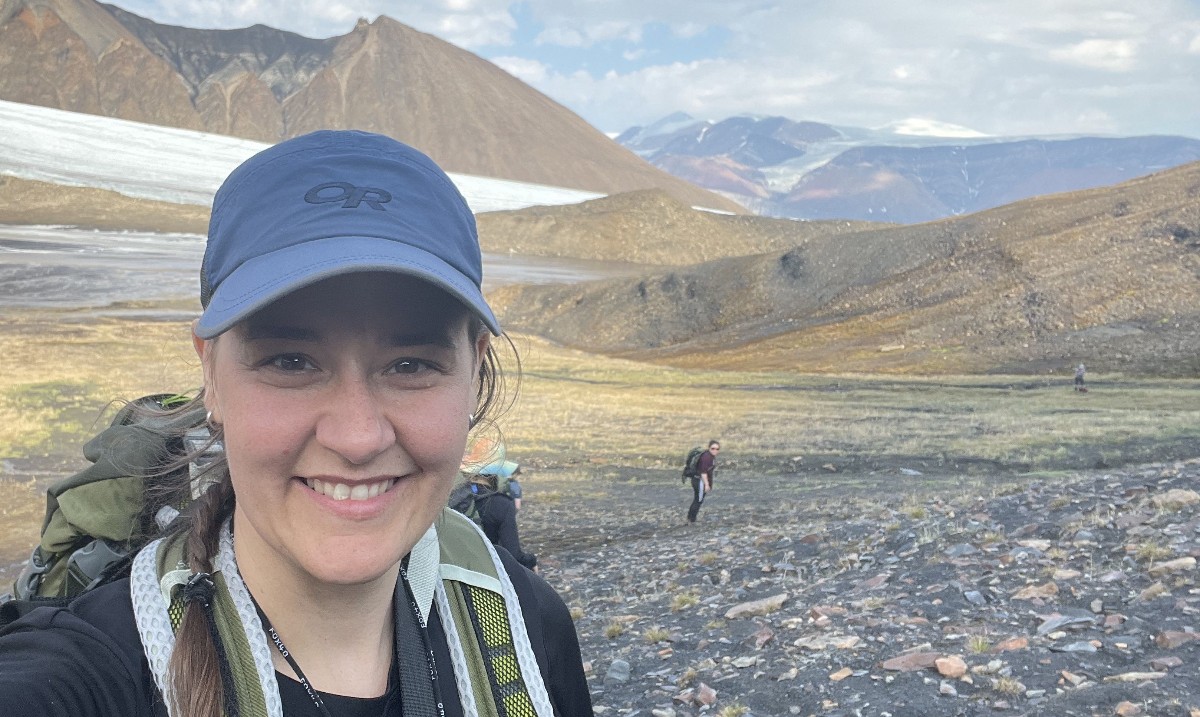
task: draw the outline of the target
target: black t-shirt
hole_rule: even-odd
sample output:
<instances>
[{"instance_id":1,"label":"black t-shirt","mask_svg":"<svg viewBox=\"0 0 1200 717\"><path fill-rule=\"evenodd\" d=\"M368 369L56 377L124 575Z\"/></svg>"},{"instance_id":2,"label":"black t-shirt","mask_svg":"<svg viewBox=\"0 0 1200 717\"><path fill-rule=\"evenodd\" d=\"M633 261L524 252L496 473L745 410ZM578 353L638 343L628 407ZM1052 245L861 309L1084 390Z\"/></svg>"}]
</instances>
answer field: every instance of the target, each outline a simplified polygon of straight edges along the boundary
<instances>
[{"instance_id":1,"label":"black t-shirt","mask_svg":"<svg viewBox=\"0 0 1200 717\"><path fill-rule=\"evenodd\" d=\"M398 681L391 679L387 693L379 697L367 698L359 698L318 692L327 709L332 717L378 717L386 713L388 701L399 698ZM299 682L284 674L276 672L276 678L285 714L289 717L325 717Z\"/></svg>"},{"instance_id":2,"label":"black t-shirt","mask_svg":"<svg viewBox=\"0 0 1200 717\"><path fill-rule=\"evenodd\" d=\"M132 611L128 580L121 580L84 594L67 608L39 608L0 632L0 713L7 717L166 717L166 712L143 650ZM593 712L573 622L562 599L542 578L520 566L504 549L498 552L518 594L530 641L558 717L592 716ZM447 717L461 717L448 643L436 613L430 618L428 636L439 671L439 684ZM370 715L400 716L399 691L370 700L331 696L339 711L330 710L334 716L360 714L360 710L371 710ZM290 678L280 677L280 688L286 717L320 714L302 686Z\"/></svg>"}]
</instances>

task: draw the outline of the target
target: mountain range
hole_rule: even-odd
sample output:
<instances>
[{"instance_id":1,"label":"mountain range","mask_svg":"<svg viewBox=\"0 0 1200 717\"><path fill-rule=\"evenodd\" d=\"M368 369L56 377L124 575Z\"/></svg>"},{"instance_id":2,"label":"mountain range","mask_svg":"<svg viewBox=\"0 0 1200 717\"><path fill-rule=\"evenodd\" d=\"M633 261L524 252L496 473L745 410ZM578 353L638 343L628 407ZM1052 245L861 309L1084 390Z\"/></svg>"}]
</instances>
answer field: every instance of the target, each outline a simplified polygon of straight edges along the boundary
<instances>
[{"instance_id":1,"label":"mountain range","mask_svg":"<svg viewBox=\"0 0 1200 717\"><path fill-rule=\"evenodd\" d=\"M615 139L665 171L727 196L761 214L799 219L848 219L913 223L972 213L1029 197L1108 185L1200 159L1200 140L1173 136L1042 138L997 138L943 128L902 125L880 131L771 117L737 116L718 121L699 120L679 112L648 126L630 128Z\"/></svg>"},{"instance_id":2,"label":"mountain range","mask_svg":"<svg viewBox=\"0 0 1200 717\"><path fill-rule=\"evenodd\" d=\"M270 142L320 128L354 128L385 133L422 149L449 171L609 193L651 188L663 189L686 203L728 211L745 211L736 203L667 174L628 152L566 108L477 56L383 16L370 23L361 20L349 34L318 40L258 25L238 30L203 30L162 25L95 0L0 0L0 99Z\"/></svg>"},{"instance_id":3,"label":"mountain range","mask_svg":"<svg viewBox=\"0 0 1200 717\"><path fill-rule=\"evenodd\" d=\"M1016 200L1024 192L1068 188L1080 178L1114 180L1195 158L1195 141L1177 138L986 141L978 138L910 139L904 147L887 145L875 134L815 123L749 119L689 136L691 119L622 137L645 143L639 151L690 156L700 165L726 167L731 178L753 163L767 190L757 201L796 195L810 206L838 206L839 197L866 196L869 220L809 221L697 211L694 207L738 207L653 167L562 108L478 58L383 17L330 40L313 40L261 27L228 32L165 27L90 0L0 0L0 98L106 116L274 139L318 126L350 124L391 133L434 148L453 171L511 179L516 167L544 185L573 186L605 176L602 197L575 204L479 214L481 241L489 251L636 262L646 265L634 276L566 285L504 286L489 294L505 326L589 351L689 367L926 373L1044 373L1085 361L1093 371L1160 376L1200 376L1200 162L1110 186ZM69 223L117 228L136 215L139 227L196 230L205 217L193 207L181 212L170 196L133 198L65 186L34 167L0 183L0 216L4 221ZM77 133L51 144L80 163ZM185 168L162 163L160 184L171 186ZM200 151L214 152L221 138L198 134ZM110 176L84 186L120 190ZM806 168L807 181L789 181L795 167ZM911 225L941 211L952 217ZM961 216L991 202L1013 202ZM0 166L24 156L13 148ZM602 172L619 164L631 174Z\"/></svg>"},{"instance_id":4,"label":"mountain range","mask_svg":"<svg viewBox=\"0 0 1200 717\"><path fill-rule=\"evenodd\" d=\"M521 187L539 196L547 189L508 181L500 188L516 211L481 212L477 218L483 247L492 253L633 262L619 272L624 278L561 285L501 286L488 293L505 327L589 351L683 366L819 372L989 373L1060 373L1082 360L1097 374L1200 376L1200 162L1113 186L1030 199L966 216L913 225L735 216L697 210L661 191L640 191L551 206L532 205L515 194ZM39 118L7 125L0 144L36 123L37 171L80 163L80 134L89 138L86 170L66 184L32 181L34 172L9 165L0 181L0 222L202 232L207 210L181 200L208 191L209 175L193 171L205 153L220 154L218 136L0 102L0 116ZM116 194L114 175L136 172L136 166L102 159L114 151L156 145L180 160L152 165L162 185L172 189L155 198ZM10 143L0 158L12 165L28 142ZM464 186L464 193L492 202L497 189Z\"/></svg>"},{"instance_id":5,"label":"mountain range","mask_svg":"<svg viewBox=\"0 0 1200 717\"><path fill-rule=\"evenodd\" d=\"M826 372L979 373L1061 373L1082 360L1095 371L1135 375L1200 376L1200 162L1109 187L1029 199L970 215L910 226L872 226L830 223L834 230L805 232L806 222L764 218L743 219L762 224L755 235L792 234L773 239L792 246L686 266L649 269L639 276L563 285L501 287L491 297L506 326L587 351L687 367ZM620 221L648 226L685 226L661 217L689 209L647 202ZM642 240L660 247L689 247L691 232L662 231ZM522 239L534 244L551 231L552 220L524 225ZM591 242L604 244L623 229L592 224ZM536 209L561 216L579 207Z\"/></svg>"}]
</instances>

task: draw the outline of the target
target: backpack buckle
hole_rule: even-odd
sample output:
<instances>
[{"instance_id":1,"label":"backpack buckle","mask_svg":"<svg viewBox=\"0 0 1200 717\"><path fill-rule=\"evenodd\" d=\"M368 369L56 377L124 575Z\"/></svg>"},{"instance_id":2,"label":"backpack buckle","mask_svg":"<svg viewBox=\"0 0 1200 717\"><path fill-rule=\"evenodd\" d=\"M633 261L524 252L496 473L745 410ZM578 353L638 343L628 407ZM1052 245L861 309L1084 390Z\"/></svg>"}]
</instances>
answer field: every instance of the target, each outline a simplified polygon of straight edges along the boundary
<instances>
[{"instance_id":1,"label":"backpack buckle","mask_svg":"<svg viewBox=\"0 0 1200 717\"><path fill-rule=\"evenodd\" d=\"M71 554L67 561L65 583L65 592L67 596L74 596L92 589L101 584L108 575L109 569L127 556L128 552L119 545L103 539L96 539Z\"/></svg>"},{"instance_id":2,"label":"backpack buckle","mask_svg":"<svg viewBox=\"0 0 1200 717\"><path fill-rule=\"evenodd\" d=\"M45 574L50 570L53 562L42 550L40 545L34 549L28 562L14 582L14 588L16 599L27 600L37 596L43 582Z\"/></svg>"}]
</instances>

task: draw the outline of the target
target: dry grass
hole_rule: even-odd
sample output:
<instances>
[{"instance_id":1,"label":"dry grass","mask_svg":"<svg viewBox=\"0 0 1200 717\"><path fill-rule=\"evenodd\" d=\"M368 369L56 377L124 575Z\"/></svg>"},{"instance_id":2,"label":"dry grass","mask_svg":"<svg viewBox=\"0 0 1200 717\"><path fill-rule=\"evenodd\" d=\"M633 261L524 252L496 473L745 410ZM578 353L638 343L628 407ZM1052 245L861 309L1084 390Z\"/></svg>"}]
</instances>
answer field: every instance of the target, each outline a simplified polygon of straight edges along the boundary
<instances>
[{"instance_id":1,"label":"dry grass","mask_svg":"<svg viewBox=\"0 0 1200 717\"><path fill-rule=\"evenodd\" d=\"M1064 386L1025 377L937 377L813 376L793 374L680 370L601 357L552 346L536 339L518 338L526 369L520 402L502 423L510 445L528 453L568 459L599 455L628 465L675 466L688 447L718 435L726 445L727 460L738 455L777 459L781 463L821 461L919 458L934 466L994 469L997 465L1028 470L1088 468L1101 461L1112 464L1160 459L1163 445L1181 448L1193 440L1200 419L1200 381L1140 379L1089 393L1084 401Z\"/></svg>"},{"instance_id":2,"label":"dry grass","mask_svg":"<svg viewBox=\"0 0 1200 717\"><path fill-rule=\"evenodd\" d=\"M642 636L644 641L649 644L654 644L666 641L670 639L670 632L664 628L660 627L651 627L644 631Z\"/></svg>"},{"instance_id":3,"label":"dry grass","mask_svg":"<svg viewBox=\"0 0 1200 717\"><path fill-rule=\"evenodd\" d=\"M112 401L168 390L188 390L200 386L199 366L191 346L186 325L165 322L98 319L83 314L22 314L11 312L17 316L0 320L0 355L5 356L5 369L0 376L0 443L17 456L53 451L66 443L70 453L77 456L80 443L95 431L102 414Z\"/></svg>"},{"instance_id":4,"label":"dry grass","mask_svg":"<svg viewBox=\"0 0 1200 717\"><path fill-rule=\"evenodd\" d=\"M1146 542L1139 545L1135 551L1135 557L1138 561L1150 564L1172 557L1175 553L1167 546L1157 542Z\"/></svg>"},{"instance_id":5,"label":"dry grass","mask_svg":"<svg viewBox=\"0 0 1200 717\"><path fill-rule=\"evenodd\" d=\"M671 600L670 605L671 612L680 612L696 605L699 601L699 597L693 592L682 592L674 595Z\"/></svg>"},{"instance_id":6,"label":"dry grass","mask_svg":"<svg viewBox=\"0 0 1200 717\"><path fill-rule=\"evenodd\" d=\"M1024 694L1026 688L1020 681L1015 678L1008 676L1002 676L992 681L992 689L1000 694L1008 696L1015 696Z\"/></svg>"},{"instance_id":7,"label":"dry grass","mask_svg":"<svg viewBox=\"0 0 1200 717\"><path fill-rule=\"evenodd\" d=\"M975 633L970 635L967 639L967 649L974 654L982 654L988 652L992 646L986 634Z\"/></svg>"},{"instance_id":8,"label":"dry grass","mask_svg":"<svg viewBox=\"0 0 1200 717\"><path fill-rule=\"evenodd\" d=\"M695 683L700 673L693 667L687 667L680 675L676 682L676 686L682 689L690 686Z\"/></svg>"},{"instance_id":9,"label":"dry grass","mask_svg":"<svg viewBox=\"0 0 1200 717\"><path fill-rule=\"evenodd\" d=\"M956 486L997 490L996 468L1027 470L1051 477L1056 469L1090 468L1097 460L1113 464L1167 459L1193 450L1200 417L1200 380L1115 380L1081 398L1066 387L1023 377L937 377L849 376L675 369L592 355L517 336L524 368L519 401L500 421L512 454L540 465L605 465L676 470L688 448L716 436L724 441L724 464L735 471L740 460L754 459L752 470L807 470L842 488L878 488L845 466L908 466L955 475ZM80 446L104 424L114 402L160 391L187 391L201 383L186 321L101 317L90 311L10 310L0 320L0 354L6 358L0 384L0 479L6 512L0 519L0 555L22 555L31 543L44 505L38 489L81 466ZM188 312L192 307L180 304L128 308ZM911 502L901 511L918 520L925 510L921 502ZM538 499L552 502L562 496L546 491ZM705 554L699 563L712 564L718 556Z\"/></svg>"},{"instance_id":10,"label":"dry grass","mask_svg":"<svg viewBox=\"0 0 1200 717\"><path fill-rule=\"evenodd\" d=\"M1081 461L1129 462L1162 457L1156 447L1191 441L1200 422L1200 381L1139 380L1088 394L1085 402L1061 386L1004 377L913 378L841 376L679 370L584 354L525 337L515 338L525 366L519 401L500 423L513 453L574 462L600 456L612 463L649 467L675 467L688 447L718 435L727 444L726 461L743 455L791 464L796 456L825 461L911 458L945 466L1004 465L1034 470L1076 466ZM108 402L157 391L189 389L199 385L199 371L184 323L91 318L81 313L15 313L0 322L0 355L7 357L0 381L0 442L16 456L55 452L65 445L72 456Z\"/></svg>"}]
</instances>

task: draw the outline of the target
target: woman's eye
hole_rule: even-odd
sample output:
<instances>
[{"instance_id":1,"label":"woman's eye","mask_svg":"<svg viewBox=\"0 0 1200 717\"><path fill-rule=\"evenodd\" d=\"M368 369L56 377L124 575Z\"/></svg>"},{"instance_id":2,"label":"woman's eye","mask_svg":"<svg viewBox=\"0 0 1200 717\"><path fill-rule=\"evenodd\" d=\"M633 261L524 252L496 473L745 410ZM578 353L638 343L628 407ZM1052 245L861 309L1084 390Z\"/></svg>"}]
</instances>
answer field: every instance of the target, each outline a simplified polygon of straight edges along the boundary
<instances>
[{"instance_id":1,"label":"woman's eye","mask_svg":"<svg viewBox=\"0 0 1200 717\"><path fill-rule=\"evenodd\" d=\"M269 364L286 372L295 372L302 371L312 366L307 358L302 355L294 354L286 354L272 358L269 362Z\"/></svg>"},{"instance_id":2,"label":"woman's eye","mask_svg":"<svg viewBox=\"0 0 1200 717\"><path fill-rule=\"evenodd\" d=\"M415 374L429 367L426 362L416 359L401 359L392 365L393 372L399 374Z\"/></svg>"}]
</instances>

